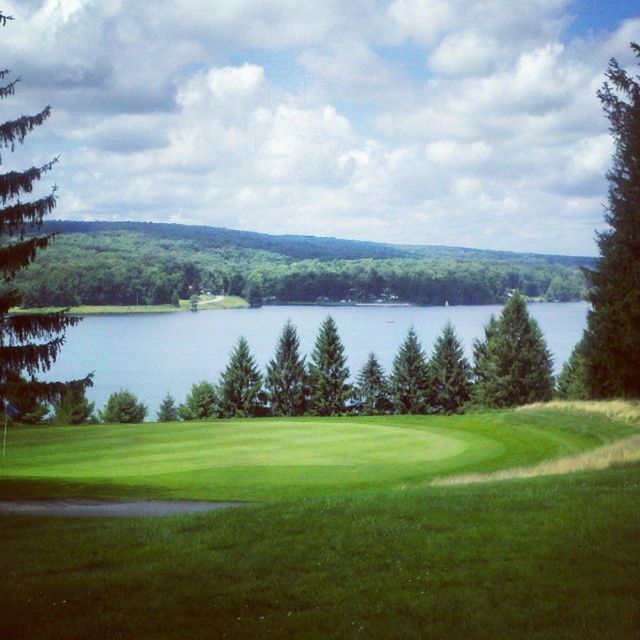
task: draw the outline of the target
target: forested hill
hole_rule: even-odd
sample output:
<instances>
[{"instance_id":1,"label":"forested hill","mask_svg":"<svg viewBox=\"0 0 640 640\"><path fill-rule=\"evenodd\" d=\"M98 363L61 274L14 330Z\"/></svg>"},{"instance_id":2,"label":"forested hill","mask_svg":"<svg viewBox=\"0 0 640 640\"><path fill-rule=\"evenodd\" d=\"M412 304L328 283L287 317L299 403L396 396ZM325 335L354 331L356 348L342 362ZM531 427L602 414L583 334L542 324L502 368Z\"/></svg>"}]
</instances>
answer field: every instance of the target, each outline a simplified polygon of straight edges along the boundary
<instances>
[{"instance_id":1,"label":"forested hill","mask_svg":"<svg viewBox=\"0 0 640 640\"><path fill-rule=\"evenodd\" d=\"M63 233L102 234L120 231L129 231L147 235L153 238L169 240L189 240L197 250L221 248L230 246L263 251L298 260L315 259L324 261L339 260L402 258L445 258L457 260L470 260L544 263L568 266L593 266L595 257L526 253L431 245L397 245L366 241L351 240L328 237L288 235L274 235L216 227L147 222L59 221L45 222L44 232L59 231Z\"/></svg>"},{"instance_id":2,"label":"forested hill","mask_svg":"<svg viewBox=\"0 0 640 640\"><path fill-rule=\"evenodd\" d=\"M47 251L41 252L30 268L19 273L15 281L23 295L23 307L44 306L167 304L201 292L243 296L253 303L380 302L404 302L429 305L454 304L485 304L502 302L514 288L533 298L564 301L581 299L585 291L585 281L579 266L591 266L595 259L589 258L512 253L448 247L398 245L305 236L279 236L211 227L135 222L54 222L45 223L44 232L59 231L60 235Z\"/></svg>"}]
</instances>

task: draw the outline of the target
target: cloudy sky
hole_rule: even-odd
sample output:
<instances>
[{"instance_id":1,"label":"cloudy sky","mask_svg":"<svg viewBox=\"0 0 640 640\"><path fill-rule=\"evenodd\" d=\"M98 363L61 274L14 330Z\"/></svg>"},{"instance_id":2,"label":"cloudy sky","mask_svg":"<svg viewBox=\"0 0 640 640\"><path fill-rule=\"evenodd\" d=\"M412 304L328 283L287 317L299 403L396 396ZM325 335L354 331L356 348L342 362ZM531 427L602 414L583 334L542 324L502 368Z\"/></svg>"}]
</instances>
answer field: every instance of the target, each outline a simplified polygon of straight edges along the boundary
<instances>
[{"instance_id":1,"label":"cloudy sky","mask_svg":"<svg viewBox=\"0 0 640 640\"><path fill-rule=\"evenodd\" d=\"M637 73L628 42L640 40L640 12L636 0L160 0L5 0L0 8L17 19L0 30L0 63L23 77L17 95L2 102L2 121L52 105L53 116L13 154L3 153L4 168L23 168L58 154L60 161L49 180L59 185L58 217L68 219L142 220L205 224L266 232L323 235L383 241L574 254L597 254L593 230L601 229L611 151L608 123L595 96L611 56Z\"/></svg>"}]
</instances>

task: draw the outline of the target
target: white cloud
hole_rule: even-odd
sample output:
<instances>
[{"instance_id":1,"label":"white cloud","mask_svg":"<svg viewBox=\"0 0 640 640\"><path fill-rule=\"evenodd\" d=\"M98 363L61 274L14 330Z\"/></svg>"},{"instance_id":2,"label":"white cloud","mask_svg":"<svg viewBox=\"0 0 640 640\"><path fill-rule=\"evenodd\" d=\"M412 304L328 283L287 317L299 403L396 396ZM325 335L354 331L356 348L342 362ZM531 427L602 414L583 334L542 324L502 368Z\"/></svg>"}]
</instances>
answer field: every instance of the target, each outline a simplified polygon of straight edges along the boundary
<instances>
[{"instance_id":1,"label":"white cloud","mask_svg":"<svg viewBox=\"0 0 640 640\"><path fill-rule=\"evenodd\" d=\"M54 178L60 185L60 216L176 220L278 232L316 233L401 242L419 242L576 253L594 252L593 228L601 226L611 142L596 94L611 55L627 65L635 64L627 42L640 39L640 19L626 20L615 32L570 39L565 32L575 5L567 0L471 0L395 0L385 5L374 0L237 0L212 4L204 0L141 2L130 0L6 0L6 11L18 19L3 29L2 60L23 76L18 94L3 106L27 112L51 102L55 117L30 137L25 150L40 158L62 154Z\"/></svg>"}]
</instances>

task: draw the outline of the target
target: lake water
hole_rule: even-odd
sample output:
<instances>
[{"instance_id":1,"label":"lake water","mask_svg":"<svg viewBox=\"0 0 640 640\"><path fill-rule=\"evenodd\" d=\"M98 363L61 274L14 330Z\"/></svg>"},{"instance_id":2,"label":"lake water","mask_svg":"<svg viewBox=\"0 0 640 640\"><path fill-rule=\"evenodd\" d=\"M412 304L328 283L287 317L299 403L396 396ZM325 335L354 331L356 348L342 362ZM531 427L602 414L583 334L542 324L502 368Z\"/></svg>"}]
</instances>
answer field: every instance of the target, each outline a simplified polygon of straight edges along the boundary
<instances>
[{"instance_id":1,"label":"lake water","mask_svg":"<svg viewBox=\"0 0 640 640\"><path fill-rule=\"evenodd\" d=\"M194 383L205 379L216 383L239 336L246 337L262 371L273 354L282 326L289 317L297 327L303 353L310 354L321 322L330 313L336 321L345 348L352 377L356 375L370 351L374 351L387 372L391 369L393 359L410 326L414 327L428 356L446 321L451 320L470 360L473 340L483 336L483 328L491 314L498 315L502 306L426 307L356 307L270 306L259 309L219 310L166 314L90 316L67 332L67 341L52 370L42 377L49 380L64 380L82 377L91 371L95 371L94 386L86 394L100 409L111 392L126 388L136 394L149 407L149 419L154 419L161 400L168 391L181 403ZM585 327L588 303L530 304L529 309L544 333L557 371L567 359Z\"/></svg>"}]
</instances>

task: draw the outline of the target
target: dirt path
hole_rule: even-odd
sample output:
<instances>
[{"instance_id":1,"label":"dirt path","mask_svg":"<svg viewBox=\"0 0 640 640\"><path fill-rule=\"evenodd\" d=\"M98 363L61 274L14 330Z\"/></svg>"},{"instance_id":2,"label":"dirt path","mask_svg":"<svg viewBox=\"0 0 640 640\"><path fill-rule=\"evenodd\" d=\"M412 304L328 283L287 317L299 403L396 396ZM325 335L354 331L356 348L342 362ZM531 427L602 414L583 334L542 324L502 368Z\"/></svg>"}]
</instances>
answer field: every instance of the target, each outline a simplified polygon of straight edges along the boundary
<instances>
[{"instance_id":1,"label":"dirt path","mask_svg":"<svg viewBox=\"0 0 640 640\"><path fill-rule=\"evenodd\" d=\"M82 499L64 500L55 500L28 500L0 501L0 515L31 515L54 516L83 517L144 517L163 516L184 513L195 513L211 511L233 507L245 506L249 503L229 502L163 501L159 500L119 501L106 501Z\"/></svg>"}]
</instances>

